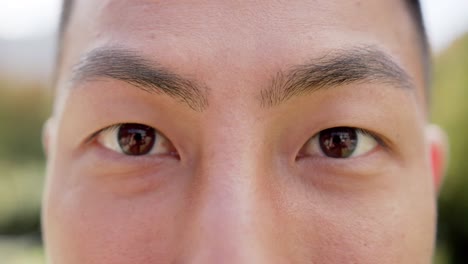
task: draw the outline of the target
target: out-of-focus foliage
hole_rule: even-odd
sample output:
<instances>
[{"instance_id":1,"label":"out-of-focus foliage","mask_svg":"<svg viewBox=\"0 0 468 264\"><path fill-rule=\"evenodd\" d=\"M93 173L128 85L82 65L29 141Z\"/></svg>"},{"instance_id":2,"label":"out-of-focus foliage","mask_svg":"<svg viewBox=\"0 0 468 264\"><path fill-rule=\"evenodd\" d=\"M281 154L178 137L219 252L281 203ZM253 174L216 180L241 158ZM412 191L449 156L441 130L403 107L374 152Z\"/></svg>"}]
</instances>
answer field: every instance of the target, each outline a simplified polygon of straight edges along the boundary
<instances>
[{"instance_id":1,"label":"out-of-focus foliage","mask_svg":"<svg viewBox=\"0 0 468 264\"><path fill-rule=\"evenodd\" d=\"M0 263L11 264L29 263L34 264L43 262L40 240L40 204L44 171L44 157L41 144L41 135L42 125L50 111L51 105L50 97L44 88L36 84L20 84L0 80Z\"/></svg>"},{"instance_id":2,"label":"out-of-focus foliage","mask_svg":"<svg viewBox=\"0 0 468 264\"><path fill-rule=\"evenodd\" d=\"M450 162L445 183L441 191L439 202L439 243L445 249L450 263L468 263L468 213L468 161L467 157L468 151L468 49L468 35L458 41L449 49L437 57L434 71L435 75L432 102L433 111L432 118L434 122L442 126L448 134L450 143Z\"/></svg>"},{"instance_id":3,"label":"out-of-focus foliage","mask_svg":"<svg viewBox=\"0 0 468 264\"><path fill-rule=\"evenodd\" d=\"M31 85L26 85L26 87L16 87L12 84L7 82L0 82L0 160L6 160L20 162L42 159L43 155L40 137L41 137L41 127L43 122L49 111L49 101L43 89L28 87Z\"/></svg>"}]
</instances>

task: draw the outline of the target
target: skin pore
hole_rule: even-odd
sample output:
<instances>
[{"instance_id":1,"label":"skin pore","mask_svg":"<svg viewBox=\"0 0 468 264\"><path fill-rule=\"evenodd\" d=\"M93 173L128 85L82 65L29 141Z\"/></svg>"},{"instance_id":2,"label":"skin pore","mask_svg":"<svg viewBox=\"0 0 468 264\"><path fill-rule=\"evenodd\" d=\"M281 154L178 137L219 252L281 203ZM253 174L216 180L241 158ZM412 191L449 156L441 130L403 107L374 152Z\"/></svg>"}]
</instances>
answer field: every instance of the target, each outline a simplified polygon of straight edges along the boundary
<instances>
[{"instance_id":1,"label":"skin pore","mask_svg":"<svg viewBox=\"0 0 468 264\"><path fill-rule=\"evenodd\" d=\"M47 182L44 197L43 224L47 255L50 263L412 263L431 263L435 231L435 201L443 166L434 166L433 157L443 164L443 139L437 128L427 124L425 93L425 74L418 31L404 0L348 1L162 1L82 0L75 3L63 41L54 111L46 126L45 145L48 156ZM356 144L355 152L329 152L341 158L325 155L338 138L347 137L346 147ZM122 142L143 142L145 135L156 135L154 147L147 148L149 140L138 148L122 148ZM129 155L148 149L147 155ZM335 133L327 142L329 128ZM136 129L143 131L137 136L131 133Z\"/></svg>"}]
</instances>

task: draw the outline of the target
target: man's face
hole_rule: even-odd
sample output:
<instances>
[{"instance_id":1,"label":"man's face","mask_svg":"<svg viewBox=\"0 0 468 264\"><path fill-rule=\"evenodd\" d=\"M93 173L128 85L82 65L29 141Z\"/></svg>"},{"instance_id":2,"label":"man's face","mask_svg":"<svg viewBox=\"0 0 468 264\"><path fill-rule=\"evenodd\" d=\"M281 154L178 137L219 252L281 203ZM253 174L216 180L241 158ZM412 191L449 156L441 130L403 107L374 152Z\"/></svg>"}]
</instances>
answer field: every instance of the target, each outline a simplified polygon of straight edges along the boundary
<instances>
[{"instance_id":1,"label":"man's face","mask_svg":"<svg viewBox=\"0 0 468 264\"><path fill-rule=\"evenodd\" d=\"M435 186L431 171L424 104L424 72L421 63L420 39L404 0L382 1L161 1L83 0L76 2L65 39L59 76L55 110L47 128L48 172L43 214L47 253L51 263L361 263L430 263L433 248L435 219Z\"/></svg>"}]
</instances>

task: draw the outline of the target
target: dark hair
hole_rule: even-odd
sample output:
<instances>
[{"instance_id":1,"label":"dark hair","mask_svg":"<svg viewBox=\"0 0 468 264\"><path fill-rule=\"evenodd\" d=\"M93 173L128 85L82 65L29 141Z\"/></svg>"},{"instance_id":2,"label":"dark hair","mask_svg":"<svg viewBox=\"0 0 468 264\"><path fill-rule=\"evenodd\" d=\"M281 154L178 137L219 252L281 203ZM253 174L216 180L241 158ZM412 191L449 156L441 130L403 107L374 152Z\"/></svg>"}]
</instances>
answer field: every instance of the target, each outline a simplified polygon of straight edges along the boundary
<instances>
[{"instance_id":1,"label":"dark hair","mask_svg":"<svg viewBox=\"0 0 468 264\"><path fill-rule=\"evenodd\" d=\"M431 71L431 63L430 48L428 42L425 28L421 9L420 0L405 0L408 8L413 18L420 35L420 41L422 48L422 52L423 64L425 68L426 76L426 82L428 86L430 85ZM61 17L59 29L59 40L58 59L60 60L62 50L63 42L63 37L68 26L73 7L75 0L63 0Z\"/></svg>"},{"instance_id":2,"label":"dark hair","mask_svg":"<svg viewBox=\"0 0 468 264\"><path fill-rule=\"evenodd\" d=\"M53 74L52 78L52 82L55 86L57 84L59 76L59 68L61 67L64 42L64 36L69 23L70 18L74 3L74 0L63 0L62 3L62 8L59 25L58 40L57 47L57 51L55 59L55 71Z\"/></svg>"},{"instance_id":3,"label":"dark hair","mask_svg":"<svg viewBox=\"0 0 468 264\"><path fill-rule=\"evenodd\" d=\"M62 5L62 10L60 19L59 32L60 39L62 38L67 26L70 19L72 9L73 3L74 5L74 0L63 0Z\"/></svg>"},{"instance_id":4,"label":"dark hair","mask_svg":"<svg viewBox=\"0 0 468 264\"><path fill-rule=\"evenodd\" d=\"M419 0L407 0L405 1L412 16L420 33L425 48L429 48L428 47L426 32L424 24L424 19L423 19L421 6Z\"/></svg>"},{"instance_id":5,"label":"dark hair","mask_svg":"<svg viewBox=\"0 0 468 264\"><path fill-rule=\"evenodd\" d=\"M406 3L416 25L419 34L421 46L422 60L422 64L424 68L426 88L427 91L426 98L429 103L430 99L430 94L432 79L432 69L431 54L431 50L426 31L420 3L420 0L405 0Z\"/></svg>"}]
</instances>

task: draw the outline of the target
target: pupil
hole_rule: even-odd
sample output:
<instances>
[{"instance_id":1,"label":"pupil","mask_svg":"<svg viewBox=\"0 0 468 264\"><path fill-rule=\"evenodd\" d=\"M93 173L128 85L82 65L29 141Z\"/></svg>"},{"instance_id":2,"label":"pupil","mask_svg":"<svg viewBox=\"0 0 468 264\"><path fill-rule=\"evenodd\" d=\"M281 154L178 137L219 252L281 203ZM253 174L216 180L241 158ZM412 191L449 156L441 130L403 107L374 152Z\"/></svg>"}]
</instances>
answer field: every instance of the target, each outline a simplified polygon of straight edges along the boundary
<instances>
[{"instance_id":1,"label":"pupil","mask_svg":"<svg viewBox=\"0 0 468 264\"><path fill-rule=\"evenodd\" d=\"M144 155L149 153L152 149L154 145L156 138L156 133L154 129L148 126L143 125L139 124L124 124L119 127L118 136L118 141L121 148L124 153L128 155Z\"/></svg>"},{"instance_id":2,"label":"pupil","mask_svg":"<svg viewBox=\"0 0 468 264\"><path fill-rule=\"evenodd\" d=\"M352 155L356 147L357 143L357 134L355 128L343 127L333 128L327 129L319 133L319 141L320 147L324 154L329 157L336 158L346 158Z\"/></svg>"}]
</instances>

